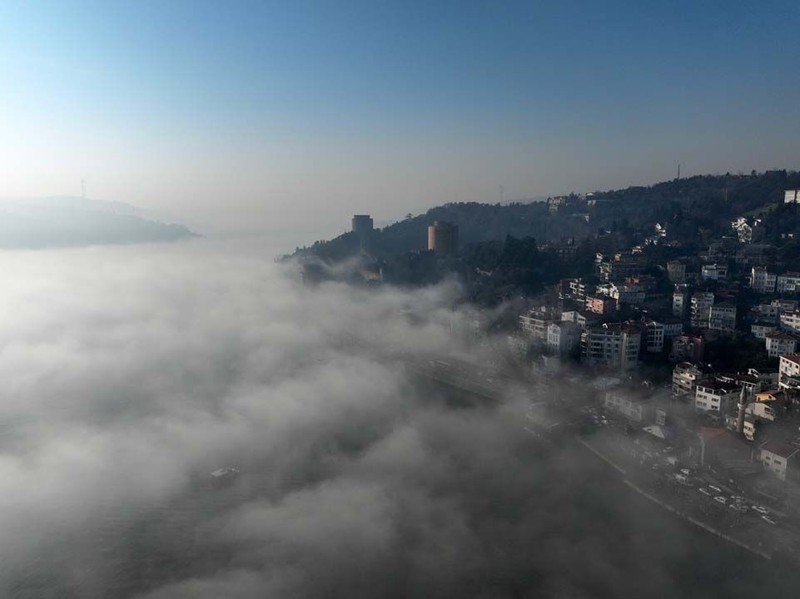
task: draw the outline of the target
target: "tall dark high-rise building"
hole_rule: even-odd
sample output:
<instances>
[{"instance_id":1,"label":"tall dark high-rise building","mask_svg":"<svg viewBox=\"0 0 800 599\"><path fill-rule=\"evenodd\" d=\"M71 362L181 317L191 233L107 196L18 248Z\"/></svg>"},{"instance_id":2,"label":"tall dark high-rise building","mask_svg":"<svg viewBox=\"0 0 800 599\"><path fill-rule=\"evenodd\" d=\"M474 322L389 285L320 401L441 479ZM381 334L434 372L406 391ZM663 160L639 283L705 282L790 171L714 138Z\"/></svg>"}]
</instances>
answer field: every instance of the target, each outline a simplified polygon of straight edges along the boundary
<instances>
[{"instance_id":1,"label":"tall dark high-rise building","mask_svg":"<svg viewBox=\"0 0 800 599\"><path fill-rule=\"evenodd\" d=\"M355 214L352 219L352 231L362 238L369 235L373 230L373 220L369 214Z\"/></svg>"},{"instance_id":2,"label":"tall dark high-rise building","mask_svg":"<svg viewBox=\"0 0 800 599\"><path fill-rule=\"evenodd\" d=\"M458 226L454 224L445 222L436 221L428 227L428 250L441 254L450 254L456 251L458 244Z\"/></svg>"}]
</instances>

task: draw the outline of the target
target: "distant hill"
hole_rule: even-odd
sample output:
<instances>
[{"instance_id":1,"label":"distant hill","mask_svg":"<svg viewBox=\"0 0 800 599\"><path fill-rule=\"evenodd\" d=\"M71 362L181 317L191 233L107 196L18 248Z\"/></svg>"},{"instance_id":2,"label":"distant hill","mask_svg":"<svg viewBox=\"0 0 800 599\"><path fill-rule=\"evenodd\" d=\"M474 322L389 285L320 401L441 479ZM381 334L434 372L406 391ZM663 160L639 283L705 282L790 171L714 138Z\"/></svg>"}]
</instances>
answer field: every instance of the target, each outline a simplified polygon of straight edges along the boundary
<instances>
[{"instance_id":1,"label":"distant hill","mask_svg":"<svg viewBox=\"0 0 800 599\"><path fill-rule=\"evenodd\" d=\"M0 202L0 248L12 249L85 246L94 245L129 244L178 240L193 237L194 233L182 225L168 224L149 218L147 212L130 205L118 202L108 202L72 197L50 197Z\"/></svg>"},{"instance_id":2,"label":"distant hill","mask_svg":"<svg viewBox=\"0 0 800 599\"><path fill-rule=\"evenodd\" d=\"M783 206L783 196L786 189L800 188L800 172L780 170L762 173L695 176L656 184L595 193L584 196L571 195L549 202L512 203L505 205L473 202L445 204L375 231L370 241L370 251L377 257L387 257L426 248L427 226L438 219L459 225L461 245L504 239L508 236L519 238L532 237L542 242L572 237L579 241L602 231L624 232L631 240L653 234L654 224L659 223L667 227L668 239L690 244L702 244L716 236L731 234L730 221L740 216L756 216L763 219L757 234L765 238L773 238L780 233L794 232L800 238L800 216L796 206ZM358 252L361 244L351 232L329 241L321 241L299 251L300 254L314 254L326 260L337 260Z\"/></svg>"}]
</instances>

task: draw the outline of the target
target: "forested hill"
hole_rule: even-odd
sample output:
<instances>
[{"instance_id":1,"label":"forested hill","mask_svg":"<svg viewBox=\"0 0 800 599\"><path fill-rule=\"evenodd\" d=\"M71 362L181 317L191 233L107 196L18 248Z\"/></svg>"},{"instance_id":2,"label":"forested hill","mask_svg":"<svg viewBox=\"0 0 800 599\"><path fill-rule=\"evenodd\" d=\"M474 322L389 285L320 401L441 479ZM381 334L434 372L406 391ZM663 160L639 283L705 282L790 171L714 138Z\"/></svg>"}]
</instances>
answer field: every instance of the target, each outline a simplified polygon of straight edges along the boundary
<instances>
[{"instance_id":1,"label":"forested hill","mask_svg":"<svg viewBox=\"0 0 800 599\"><path fill-rule=\"evenodd\" d=\"M721 234L729 234L731 221L741 216L763 218L759 235L772 237L776 233L793 232L800 234L800 219L795 206L783 206L784 190L800 188L800 172L780 170L761 173L698 176L664 182L647 187L634 187L579 196L571 195L549 202L499 204L467 203L449 203L375 231L370 242L370 251L377 257L385 257L426 248L427 226L436 220L453 222L459 226L461 244L504 239L509 235L516 238L533 237L541 242L573 237L581 240L602 230L615 231L625 230L635 237L652 234L654 224L659 223L668 228L669 238L677 241L701 243ZM347 233L327 242L318 242L299 253L311 253L327 260L337 260L359 251L359 243L353 234Z\"/></svg>"}]
</instances>

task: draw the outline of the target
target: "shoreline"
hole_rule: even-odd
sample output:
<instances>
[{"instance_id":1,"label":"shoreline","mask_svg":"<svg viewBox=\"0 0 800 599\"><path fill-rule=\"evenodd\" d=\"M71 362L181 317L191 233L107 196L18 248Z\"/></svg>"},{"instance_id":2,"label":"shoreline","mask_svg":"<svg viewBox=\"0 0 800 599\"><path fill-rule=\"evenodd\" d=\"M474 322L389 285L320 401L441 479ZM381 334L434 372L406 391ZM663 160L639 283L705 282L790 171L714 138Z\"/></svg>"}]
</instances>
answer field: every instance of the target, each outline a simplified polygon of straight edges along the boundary
<instances>
[{"instance_id":1,"label":"shoreline","mask_svg":"<svg viewBox=\"0 0 800 599\"><path fill-rule=\"evenodd\" d=\"M578 435L577 439L581 445L622 475L622 481L626 486L645 498L682 519L727 542L735 545L766 560L772 560L772 555L751 546L687 514L646 491L627 478L627 472L610 458Z\"/></svg>"}]
</instances>

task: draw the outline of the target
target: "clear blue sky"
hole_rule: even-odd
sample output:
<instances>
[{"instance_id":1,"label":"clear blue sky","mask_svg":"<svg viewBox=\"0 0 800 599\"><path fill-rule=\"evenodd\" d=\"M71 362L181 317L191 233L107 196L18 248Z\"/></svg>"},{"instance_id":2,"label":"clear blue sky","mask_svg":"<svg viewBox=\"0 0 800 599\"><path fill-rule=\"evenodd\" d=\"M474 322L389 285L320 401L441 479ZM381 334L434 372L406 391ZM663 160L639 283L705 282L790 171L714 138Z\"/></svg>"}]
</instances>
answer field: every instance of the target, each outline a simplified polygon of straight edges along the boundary
<instances>
[{"instance_id":1,"label":"clear blue sky","mask_svg":"<svg viewBox=\"0 0 800 599\"><path fill-rule=\"evenodd\" d=\"M125 201L228 227L272 227L277 222L322 231L343 229L352 212L372 212L378 219L394 217L446 201L470 199L496 201L503 184L506 199L652 183L672 176L679 161L687 174L800 166L799 2L464 2L298 2L59 1L55 2L5 2L0 9L0 197L78 194L84 177L90 197Z\"/></svg>"}]
</instances>

